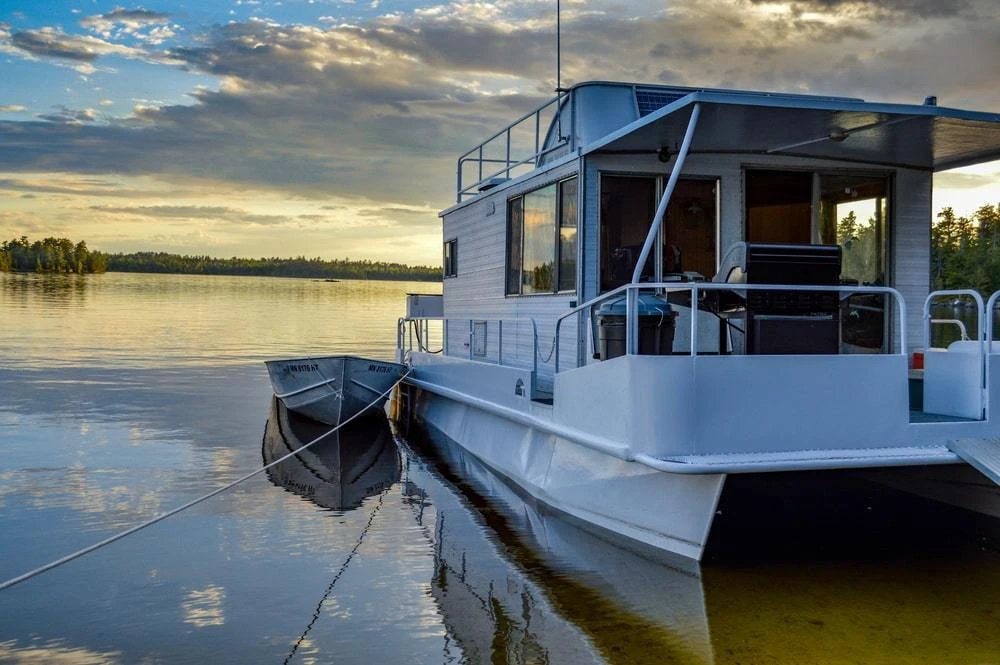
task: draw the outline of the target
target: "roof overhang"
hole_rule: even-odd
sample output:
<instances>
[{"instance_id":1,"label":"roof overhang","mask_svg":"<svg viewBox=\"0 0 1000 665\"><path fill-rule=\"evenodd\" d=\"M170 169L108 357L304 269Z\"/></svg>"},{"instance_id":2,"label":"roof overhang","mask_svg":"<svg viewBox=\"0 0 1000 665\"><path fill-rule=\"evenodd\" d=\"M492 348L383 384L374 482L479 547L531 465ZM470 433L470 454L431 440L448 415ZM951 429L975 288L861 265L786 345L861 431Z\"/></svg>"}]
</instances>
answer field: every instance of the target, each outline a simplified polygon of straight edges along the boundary
<instances>
[{"instance_id":1,"label":"roof overhang","mask_svg":"<svg viewBox=\"0 0 1000 665\"><path fill-rule=\"evenodd\" d=\"M691 145L691 153L731 153L786 155L936 171L1000 159L1000 114L968 111L928 105L883 104L823 98L814 99L763 94L695 92L644 117L586 146L583 153L633 153L654 152L663 147L675 151L682 141L694 104L701 104L700 118Z\"/></svg>"}]
</instances>

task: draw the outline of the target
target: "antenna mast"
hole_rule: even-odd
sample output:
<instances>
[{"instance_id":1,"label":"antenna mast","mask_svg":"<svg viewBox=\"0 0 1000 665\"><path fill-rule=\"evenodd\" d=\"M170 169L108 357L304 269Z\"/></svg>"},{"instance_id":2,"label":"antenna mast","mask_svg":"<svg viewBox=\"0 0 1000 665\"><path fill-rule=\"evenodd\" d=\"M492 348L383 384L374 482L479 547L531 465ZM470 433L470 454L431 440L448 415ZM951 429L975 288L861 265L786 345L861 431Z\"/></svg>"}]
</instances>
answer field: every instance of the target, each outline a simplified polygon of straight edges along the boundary
<instances>
[{"instance_id":1,"label":"antenna mast","mask_svg":"<svg viewBox=\"0 0 1000 665\"><path fill-rule=\"evenodd\" d=\"M561 85L561 34L560 11L560 0L557 0L556 43L557 51L556 55L557 57L557 86L556 91L558 96L562 92Z\"/></svg>"}]
</instances>

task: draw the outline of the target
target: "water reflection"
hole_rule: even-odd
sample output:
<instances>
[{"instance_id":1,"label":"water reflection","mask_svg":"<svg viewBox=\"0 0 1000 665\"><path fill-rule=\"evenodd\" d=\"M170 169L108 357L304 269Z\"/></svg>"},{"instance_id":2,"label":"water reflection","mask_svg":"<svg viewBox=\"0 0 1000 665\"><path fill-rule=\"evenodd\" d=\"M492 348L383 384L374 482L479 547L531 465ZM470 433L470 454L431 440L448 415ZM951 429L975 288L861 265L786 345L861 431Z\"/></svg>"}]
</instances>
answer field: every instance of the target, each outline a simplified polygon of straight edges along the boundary
<instances>
[{"instance_id":1,"label":"water reflection","mask_svg":"<svg viewBox=\"0 0 1000 665\"><path fill-rule=\"evenodd\" d=\"M13 640L0 643L0 662L18 665L33 665L43 663L53 665L116 665L122 662L120 652L99 652L79 647L69 647L58 641L45 644L32 644L28 646L19 646L17 641Z\"/></svg>"},{"instance_id":2,"label":"water reflection","mask_svg":"<svg viewBox=\"0 0 1000 665\"><path fill-rule=\"evenodd\" d=\"M184 622L199 628L203 628L211 626L219 626L225 623L224 605L225 597L225 589L217 585L211 584L203 589L193 589L188 592L182 604L182 608L184 615Z\"/></svg>"},{"instance_id":3,"label":"water reflection","mask_svg":"<svg viewBox=\"0 0 1000 665\"><path fill-rule=\"evenodd\" d=\"M467 662L552 662L711 663L712 654L701 582L698 567L656 551L628 551L582 530L521 496L457 447L433 448L415 432L408 437L416 451L407 457L403 492L409 499L414 519L426 527L434 548L435 570L430 591L438 604L453 647L460 648Z\"/></svg>"},{"instance_id":4,"label":"water reflection","mask_svg":"<svg viewBox=\"0 0 1000 665\"><path fill-rule=\"evenodd\" d=\"M23 273L7 273L0 281L0 294L3 302L24 307L33 304L37 306L61 307L84 305L85 299L95 282L102 279L103 275L51 274Z\"/></svg>"},{"instance_id":5,"label":"water reflection","mask_svg":"<svg viewBox=\"0 0 1000 665\"><path fill-rule=\"evenodd\" d=\"M385 417L378 413L375 417L357 419L332 434L329 426L288 410L277 398L273 398L262 444L263 464L268 465L316 439L321 439L313 445L266 471L272 483L313 502L323 508L334 510L348 510L358 507L366 497L377 495L398 481L401 469L400 456Z\"/></svg>"},{"instance_id":6,"label":"water reflection","mask_svg":"<svg viewBox=\"0 0 1000 665\"><path fill-rule=\"evenodd\" d=\"M805 662L995 662L1000 646L996 627L1000 609L1000 558L992 520L982 521L968 513L855 480L842 505L818 500L803 505L796 519L748 519L750 510L789 513L771 496L740 511L724 505L735 525L726 536L741 542L703 566L608 541L569 524L522 497L451 442L439 441L432 448L416 434L409 437L418 455L407 460L403 490L418 521L431 525L436 560L431 589L451 638L472 662L665 662L690 663ZM424 474L437 475L460 490L464 509L445 497ZM474 536L475 524L485 525L496 545L483 547ZM876 513L864 524L846 525L864 511ZM799 478L800 483L823 483L823 479Z\"/></svg>"}]
</instances>

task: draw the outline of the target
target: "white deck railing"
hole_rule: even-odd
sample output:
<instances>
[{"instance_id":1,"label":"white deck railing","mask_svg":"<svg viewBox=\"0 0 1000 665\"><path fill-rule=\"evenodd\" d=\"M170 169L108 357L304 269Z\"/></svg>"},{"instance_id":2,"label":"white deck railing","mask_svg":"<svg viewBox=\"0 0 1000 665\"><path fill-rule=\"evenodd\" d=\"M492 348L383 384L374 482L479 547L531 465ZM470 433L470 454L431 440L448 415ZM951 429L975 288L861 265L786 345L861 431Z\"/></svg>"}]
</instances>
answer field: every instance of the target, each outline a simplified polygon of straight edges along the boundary
<instances>
[{"instance_id":1,"label":"white deck railing","mask_svg":"<svg viewBox=\"0 0 1000 665\"><path fill-rule=\"evenodd\" d=\"M469 360L530 369L537 373L539 359L538 326L533 318L514 319L446 318L404 318L397 319L397 350L402 356L414 350L426 353L443 353L448 356L456 357L465 356ZM508 346L505 354L504 338L505 330L509 339L525 334L530 336L530 360L517 352L518 341L512 353ZM450 330L453 334L457 330L467 330L467 342L463 342L463 346L467 347L464 353L456 354L449 348ZM430 340L430 321L441 321L441 348L432 350ZM482 332L483 352L477 354L478 332ZM489 341L495 338L495 344Z\"/></svg>"},{"instance_id":2,"label":"white deck railing","mask_svg":"<svg viewBox=\"0 0 1000 665\"><path fill-rule=\"evenodd\" d=\"M690 292L692 311L697 313L701 295L707 292L725 292L746 293L752 291L829 292L839 293L841 300L852 295L875 294L892 297L896 304L899 348L896 355L906 355L906 303L900 292L891 287L871 286L824 286L802 285L739 284L706 282L663 282L657 283L626 284L576 307L558 318L556 325L555 373L560 372L560 327L568 317L585 315L588 322L592 321L592 313L595 307L610 301L619 299L624 295L626 299L626 355L633 355L637 353L639 336L638 313L638 299L640 291L655 292L663 294ZM698 355L699 316L692 314L690 324L690 342L688 354Z\"/></svg>"},{"instance_id":3,"label":"white deck railing","mask_svg":"<svg viewBox=\"0 0 1000 665\"><path fill-rule=\"evenodd\" d=\"M573 90L559 92L557 96L522 116L459 157L457 165L457 203L461 203L464 197L477 195L483 185L496 178L512 178L519 174L517 170L524 166L523 173L538 166L545 156L565 148L570 153L576 150L575 114L573 108L575 99ZM558 134L553 145L545 147L546 135L551 121L555 121ZM473 165L475 176L470 184L466 184L465 171L469 164ZM526 140L518 142L518 136L525 134ZM562 119L564 109L568 109L566 120ZM486 170L499 164L499 168Z\"/></svg>"}]
</instances>

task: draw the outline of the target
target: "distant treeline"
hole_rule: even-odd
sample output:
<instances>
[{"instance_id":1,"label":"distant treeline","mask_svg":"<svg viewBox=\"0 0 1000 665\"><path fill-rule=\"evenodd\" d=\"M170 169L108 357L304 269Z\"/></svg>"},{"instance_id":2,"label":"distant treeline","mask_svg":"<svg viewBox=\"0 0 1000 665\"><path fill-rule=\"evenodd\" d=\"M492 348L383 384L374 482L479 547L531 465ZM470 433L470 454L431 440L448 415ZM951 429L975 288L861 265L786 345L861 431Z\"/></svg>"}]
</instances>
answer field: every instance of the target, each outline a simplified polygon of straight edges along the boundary
<instances>
[{"instance_id":1,"label":"distant treeline","mask_svg":"<svg viewBox=\"0 0 1000 665\"><path fill-rule=\"evenodd\" d=\"M108 271L131 272L292 277L391 280L436 281L441 280L441 267L413 266L396 263L361 260L324 260L320 258L242 258L234 257L226 259L203 256L178 255L160 252L139 252L135 253L107 255Z\"/></svg>"},{"instance_id":2,"label":"distant treeline","mask_svg":"<svg viewBox=\"0 0 1000 665\"><path fill-rule=\"evenodd\" d=\"M89 250L84 240L74 244L70 239L51 237L32 242L26 236L0 243L0 272L20 271L46 273L103 273L107 268L107 256L99 252Z\"/></svg>"},{"instance_id":3,"label":"distant treeline","mask_svg":"<svg viewBox=\"0 0 1000 665\"><path fill-rule=\"evenodd\" d=\"M0 244L0 272L79 273L102 273L106 271L222 275L236 275L349 279L436 281L441 279L440 267L416 266L366 260L338 260L326 261L319 258L268 258L252 259L235 257L226 259L203 256L178 255L161 252L145 252L109 254L88 250L85 242L74 243L66 238L49 238L33 242L24 236Z\"/></svg>"},{"instance_id":4,"label":"distant treeline","mask_svg":"<svg viewBox=\"0 0 1000 665\"><path fill-rule=\"evenodd\" d=\"M937 216L937 220L931 230L931 289L949 289L972 288L987 296L1000 289L1000 205L983 205L970 217L957 217L951 208L945 208Z\"/></svg>"}]
</instances>

